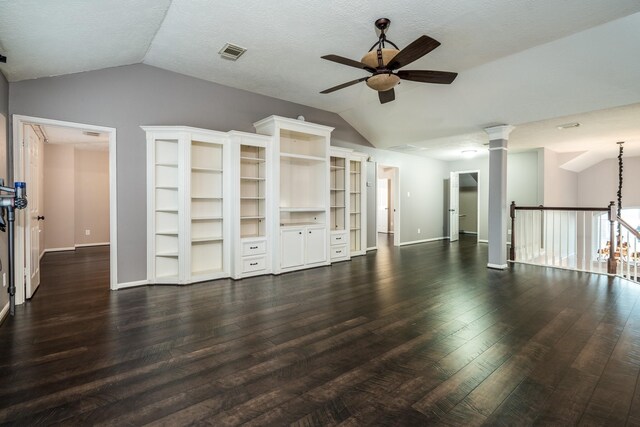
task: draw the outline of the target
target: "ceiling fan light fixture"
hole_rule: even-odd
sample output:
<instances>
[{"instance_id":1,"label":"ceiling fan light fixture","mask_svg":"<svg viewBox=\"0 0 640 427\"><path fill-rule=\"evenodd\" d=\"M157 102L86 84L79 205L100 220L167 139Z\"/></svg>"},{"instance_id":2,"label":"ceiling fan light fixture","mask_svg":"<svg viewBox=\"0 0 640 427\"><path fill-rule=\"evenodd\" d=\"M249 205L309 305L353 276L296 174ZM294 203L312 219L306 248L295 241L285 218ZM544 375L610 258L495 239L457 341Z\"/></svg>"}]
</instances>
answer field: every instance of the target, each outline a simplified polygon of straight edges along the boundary
<instances>
[{"instance_id":1,"label":"ceiling fan light fixture","mask_svg":"<svg viewBox=\"0 0 640 427\"><path fill-rule=\"evenodd\" d=\"M389 90L395 87L400 81L400 79L397 75L393 74L382 73L374 75L366 80L366 85L375 90L380 92L384 92Z\"/></svg>"},{"instance_id":2,"label":"ceiling fan light fixture","mask_svg":"<svg viewBox=\"0 0 640 427\"><path fill-rule=\"evenodd\" d=\"M370 51L362 57L361 62L374 69L379 67L378 58L377 53L378 49ZM391 48L383 48L381 49L383 64L385 67L399 52L399 50Z\"/></svg>"}]
</instances>

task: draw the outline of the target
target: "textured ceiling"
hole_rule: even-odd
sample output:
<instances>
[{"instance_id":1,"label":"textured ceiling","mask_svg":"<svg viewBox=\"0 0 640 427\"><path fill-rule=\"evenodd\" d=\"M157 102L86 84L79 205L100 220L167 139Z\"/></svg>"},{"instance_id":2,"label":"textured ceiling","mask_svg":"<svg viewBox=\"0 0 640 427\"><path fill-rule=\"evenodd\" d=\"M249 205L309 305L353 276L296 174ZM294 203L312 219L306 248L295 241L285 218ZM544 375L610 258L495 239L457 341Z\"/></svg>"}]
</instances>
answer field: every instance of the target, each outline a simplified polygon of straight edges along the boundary
<instances>
[{"instance_id":1,"label":"textured ceiling","mask_svg":"<svg viewBox=\"0 0 640 427\"><path fill-rule=\"evenodd\" d=\"M0 68L11 81L90 70L139 62L231 86L339 113L371 142L379 148L412 144L440 158L439 152L481 143L487 138L479 131L488 124L505 123L520 125L640 102L640 57L637 53L640 34L640 1L636 0L434 0L430 1L334 0L326 2L302 2L294 0L271 2L252 0L229 2L206 0L60 0L53 2L38 0L0 1L0 40L10 60ZM383 16L393 20L387 36L402 48L424 33L442 42L439 48L406 68L411 69L441 69L461 73L451 87L405 82L397 88L397 101L380 106L375 92L361 84L325 96L318 93L322 89L365 75L362 71L319 59L321 55L333 53L357 59L377 40L372 21ZM216 52L228 41L249 49L237 62L221 59Z\"/></svg>"}]
</instances>

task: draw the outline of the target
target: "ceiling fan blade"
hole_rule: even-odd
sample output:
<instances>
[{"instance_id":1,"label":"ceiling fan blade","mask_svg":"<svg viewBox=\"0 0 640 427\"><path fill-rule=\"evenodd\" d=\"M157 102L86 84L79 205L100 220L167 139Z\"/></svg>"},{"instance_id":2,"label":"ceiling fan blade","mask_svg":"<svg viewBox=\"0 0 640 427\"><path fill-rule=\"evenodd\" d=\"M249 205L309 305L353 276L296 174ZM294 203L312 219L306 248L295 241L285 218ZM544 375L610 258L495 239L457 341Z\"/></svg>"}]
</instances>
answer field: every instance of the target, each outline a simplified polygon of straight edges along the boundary
<instances>
[{"instance_id":1,"label":"ceiling fan blade","mask_svg":"<svg viewBox=\"0 0 640 427\"><path fill-rule=\"evenodd\" d=\"M439 46L441 43L425 35L424 34L399 52L388 65L387 68L394 70L405 66L427 54Z\"/></svg>"},{"instance_id":2,"label":"ceiling fan blade","mask_svg":"<svg viewBox=\"0 0 640 427\"><path fill-rule=\"evenodd\" d=\"M357 68L366 70L373 73L376 69L374 69L361 62L357 61L351 59L336 55L326 55L321 57L321 58L341 64Z\"/></svg>"},{"instance_id":3,"label":"ceiling fan blade","mask_svg":"<svg viewBox=\"0 0 640 427\"><path fill-rule=\"evenodd\" d=\"M378 92L379 96L380 103L383 104L390 102L394 100L395 100L395 93L393 88L391 89L386 91L382 91Z\"/></svg>"},{"instance_id":4,"label":"ceiling fan blade","mask_svg":"<svg viewBox=\"0 0 640 427\"><path fill-rule=\"evenodd\" d=\"M458 74L453 72L422 70L400 70L396 73L400 79L413 81L426 83L447 84L451 84L456 78Z\"/></svg>"},{"instance_id":5,"label":"ceiling fan blade","mask_svg":"<svg viewBox=\"0 0 640 427\"><path fill-rule=\"evenodd\" d=\"M338 85L325 90L320 92L321 94L325 94L333 92L350 86L366 80L368 79L368 77L365 77L358 79Z\"/></svg>"}]
</instances>

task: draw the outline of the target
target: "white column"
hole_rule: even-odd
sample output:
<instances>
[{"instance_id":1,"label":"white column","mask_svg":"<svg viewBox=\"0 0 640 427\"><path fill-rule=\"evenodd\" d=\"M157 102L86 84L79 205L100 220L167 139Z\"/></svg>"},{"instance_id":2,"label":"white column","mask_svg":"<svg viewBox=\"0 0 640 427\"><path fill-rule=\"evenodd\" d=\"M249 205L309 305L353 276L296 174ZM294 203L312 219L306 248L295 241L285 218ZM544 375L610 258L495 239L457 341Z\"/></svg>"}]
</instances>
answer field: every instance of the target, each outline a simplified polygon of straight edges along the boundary
<instances>
[{"instance_id":1,"label":"white column","mask_svg":"<svg viewBox=\"0 0 640 427\"><path fill-rule=\"evenodd\" d=\"M509 220L506 197L507 177L507 156L508 136L515 127L508 125L501 125L483 129L489 135L489 181L488 232L488 268L503 269L507 268L507 225Z\"/></svg>"}]
</instances>

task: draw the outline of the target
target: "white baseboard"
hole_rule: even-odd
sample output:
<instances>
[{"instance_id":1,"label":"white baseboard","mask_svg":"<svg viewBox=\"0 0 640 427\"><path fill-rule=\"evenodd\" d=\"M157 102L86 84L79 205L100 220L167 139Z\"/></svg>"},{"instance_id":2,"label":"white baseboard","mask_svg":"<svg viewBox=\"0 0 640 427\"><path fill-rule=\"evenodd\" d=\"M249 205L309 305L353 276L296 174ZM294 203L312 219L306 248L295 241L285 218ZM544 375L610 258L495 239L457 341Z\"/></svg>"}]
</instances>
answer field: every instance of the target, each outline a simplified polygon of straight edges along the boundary
<instances>
[{"instance_id":1,"label":"white baseboard","mask_svg":"<svg viewBox=\"0 0 640 427\"><path fill-rule=\"evenodd\" d=\"M403 246L417 244L431 242L436 241L449 239L449 237L436 237L438 238L425 239L406 242L401 242L399 246Z\"/></svg>"},{"instance_id":2,"label":"white baseboard","mask_svg":"<svg viewBox=\"0 0 640 427\"><path fill-rule=\"evenodd\" d=\"M75 250L75 247L62 247L60 248L49 248L44 250L45 253L52 252L68 251L72 251Z\"/></svg>"},{"instance_id":3,"label":"white baseboard","mask_svg":"<svg viewBox=\"0 0 640 427\"><path fill-rule=\"evenodd\" d=\"M479 239L478 242L481 243L488 243L488 240L483 239Z\"/></svg>"},{"instance_id":4,"label":"white baseboard","mask_svg":"<svg viewBox=\"0 0 640 427\"><path fill-rule=\"evenodd\" d=\"M377 250L377 246L372 246L374 247L370 247L366 248L366 252L367 251Z\"/></svg>"},{"instance_id":5,"label":"white baseboard","mask_svg":"<svg viewBox=\"0 0 640 427\"><path fill-rule=\"evenodd\" d=\"M40 254L39 256L39 260L42 260L42 257L45 255L46 251L47 250L43 250Z\"/></svg>"},{"instance_id":6,"label":"white baseboard","mask_svg":"<svg viewBox=\"0 0 640 427\"><path fill-rule=\"evenodd\" d=\"M102 246L109 246L110 244L110 242L103 242L99 243L93 243L79 244L75 244L75 248L82 247Z\"/></svg>"},{"instance_id":7,"label":"white baseboard","mask_svg":"<svg viewBox=\"0 0 640 427\"><path fill-rule=\"evenodd\" d=\"M116 289L123 289L135 287L144 286L149 285L148 280L138 280L140 281L135 281L122 283L118 283Z\"/></svg>"},{"instance_id":8,"label":"white baseboard","mask_svg":"<svg viewBox=\"0 0 640 427\"><path fill-rule=\"evenodd\" d=\"M465 231L460 231L460 234L464 234L475 235L479 234L477 232Z\"/></svg>"},{"instance_id":9,"label":"white baseboard","mask_svg":"<svg viewBox=\"0 0 640 427\"><path fill-rule=\"evenodd\" d=\"M489 263L487 265L488 268L495 269L503 270L507 268L508 266L508 264L501 265Z\"/></svg>"},{"instance_id":10,"label":"white baseboard","mask_svg":"<svg viewBox=\"0 0 640 427\"><path fill-rule=\"evenodd\" d=\"M3 322L9 312L10 307L10 303L8 302L7 302L0 312L0 324Z\"/></svg>"}]
</instances>

